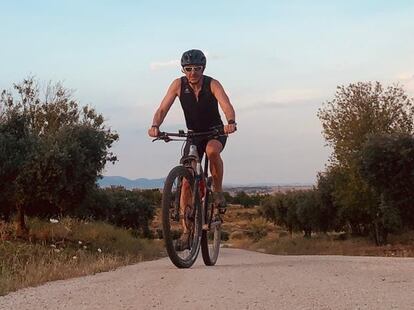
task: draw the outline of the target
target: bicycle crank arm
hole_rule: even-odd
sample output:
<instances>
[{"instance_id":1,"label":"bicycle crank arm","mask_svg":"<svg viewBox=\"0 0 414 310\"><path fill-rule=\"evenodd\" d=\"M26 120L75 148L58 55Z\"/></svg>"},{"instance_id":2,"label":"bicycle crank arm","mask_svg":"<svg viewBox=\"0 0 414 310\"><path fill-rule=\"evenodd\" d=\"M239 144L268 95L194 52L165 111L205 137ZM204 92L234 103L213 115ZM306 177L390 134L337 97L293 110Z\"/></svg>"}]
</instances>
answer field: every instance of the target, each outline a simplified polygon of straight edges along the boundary
<instances>
[{"instance_id":1,"label":"bicycle crank arm","mask_svg":"<svg viewBox=\"0 0 414 310\"><path fill-rule=\"evenodd\" d=\"M221 220L217 220L212 222L211 221L210 228L216 228L214 227L219 226L223 223L222 222Z\"/></svg>"}]
</instances>

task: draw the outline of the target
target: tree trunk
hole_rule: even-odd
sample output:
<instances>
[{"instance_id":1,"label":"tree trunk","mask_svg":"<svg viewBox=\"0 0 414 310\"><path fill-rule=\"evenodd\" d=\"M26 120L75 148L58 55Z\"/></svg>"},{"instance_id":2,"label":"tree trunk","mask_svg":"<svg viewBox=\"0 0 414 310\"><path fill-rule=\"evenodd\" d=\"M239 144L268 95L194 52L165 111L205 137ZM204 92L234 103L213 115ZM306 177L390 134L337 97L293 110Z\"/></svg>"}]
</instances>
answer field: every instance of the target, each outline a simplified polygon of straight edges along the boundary
<instances>
[{"instance_id":1,"label":"tree trunk","mask_svg":"<svg viewBox=\"0 0 414 310\"><path fill-rule=\"evenodd\" d=\"M4 212L3 216L3 220L7 223L10 223L11 217L11 212L9 208L7 208Z\"/></svg>"},{"instance_id":2,"label":"tree trunk","mask_svg":"<svg viewBox=\"0 0 414 310\"><path fill-rule=\"evenodd\" d=\"M16 207L17 211L16 222L15 221L16 229L16 235L19 237L26 237L28 234L28 229L26 225L25 220L24 210L22 205L18 204Z\"/></svg>"},{"instance_id":3,"label":"tree trunk","mask_svg":"<svg viewBox=\"0 0 414 310\"><path fill-rule=\"evenodd\" d=\"M380 239L379 235L378 224L376 220L375 219L373 224L374 232L374 239L377 246L381 245L380 244Z\"/></svg>"},{"instance_id":4,"label":"tree trunk","mask_svg":"<svg viewBox=\"0 0 414 310\"><path fill-rule=\"evenodd\" d=\"M304 229L304 238L309 239L311 238L311 234L312 230L311 228L308 228Z\"/></svg>"}]
</instances>

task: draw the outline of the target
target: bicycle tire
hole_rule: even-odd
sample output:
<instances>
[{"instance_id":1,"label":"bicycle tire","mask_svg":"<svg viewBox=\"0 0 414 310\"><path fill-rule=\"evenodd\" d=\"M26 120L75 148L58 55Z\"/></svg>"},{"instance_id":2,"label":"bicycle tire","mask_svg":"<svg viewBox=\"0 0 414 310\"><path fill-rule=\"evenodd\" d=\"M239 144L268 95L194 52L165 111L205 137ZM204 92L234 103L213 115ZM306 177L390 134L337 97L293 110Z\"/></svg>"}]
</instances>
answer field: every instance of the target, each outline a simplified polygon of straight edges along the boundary
<instances>
[{"instance_id":1,"label":"bicycle tire","mask_svg":"<svg viewBox=\"0 0 414 310\"><path fill-rule=\"evenodd\" d=\"M199 199L199 193L197 189L197 183L189 169L181 165L173 168L167 176L164 186L162 198L162 218L163 236L167 252L170 259L175 266L179 268L190 268L196 260L199 252L201 239L201 209ZM173 233L171 229L172 225L177 225L176 220L173 224L173 220L171 216L171 205L177 202L173 189L175 181L183 178L186 178L193 190L193 206L195 214L194 217L194 234L189 252L188 257L182 258L179 254L175 247L175 242Z\"/></svg>"},{"instance_id":2,"label":"bicycle tire","mask_svg":"<svg viewBox=\"0 0 414 310\"><path fill-rule=\"evenodd\" d=\"M203 260L206 266L212 266L216 264L218 257L220 248L221 238L221 220L218 214L214 214L216 213L212 204L213 203L209 201L211 197L211 189L210 191L212 181L210 176L207 182L207 186L208 190L205 199L205 205L204 212L206 220L209 225L209 230L202 230L201 243L201 248Z\"/></svg>"}]
</instances>

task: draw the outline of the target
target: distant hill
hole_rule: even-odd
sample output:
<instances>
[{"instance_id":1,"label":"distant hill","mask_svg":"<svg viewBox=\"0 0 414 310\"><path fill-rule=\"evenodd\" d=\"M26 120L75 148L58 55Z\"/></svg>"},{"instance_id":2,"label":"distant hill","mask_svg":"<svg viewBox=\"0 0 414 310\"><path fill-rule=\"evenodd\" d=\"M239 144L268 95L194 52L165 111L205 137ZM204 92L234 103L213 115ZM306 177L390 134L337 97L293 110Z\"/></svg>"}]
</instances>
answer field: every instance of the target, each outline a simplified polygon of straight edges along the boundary
<instances>
[{"instance_id":1,"label":"distant hill","mask_svg":"<svg viewBox=\"0 0 414 310\"><path fill-rule=\"evenodd\" d=\"M122 186L128 189L132 189L137 188L142 189L163 188L164 184L165 178L157 179L152 179L140 178L133 180L124 177L118 176L104 176L102 179L98 180L98 183L101 188L115 186Z\"/></svg>"},{"instance_id":2,"label":"distant hill","mask_svg":"<svg viewBox=\"0 0 414 310\"><path fill-rule=\"evenodd\" d=\"M128 189L132 189L136 188L140 189L144 189L163 188L165 180L165 178L155 179L140 178L133 180L124 177L118 176L105 176L97 182L100 187L122 186ZM312 187L312 184L308 183L264 183L242 184L230 184L224 184L224 190L232 192L233 191L242 191L250 192L262 189L262 190L271 192L272 191L279 191L278 188L285 188L294 189Z\"/></svg>"}]
</instances>

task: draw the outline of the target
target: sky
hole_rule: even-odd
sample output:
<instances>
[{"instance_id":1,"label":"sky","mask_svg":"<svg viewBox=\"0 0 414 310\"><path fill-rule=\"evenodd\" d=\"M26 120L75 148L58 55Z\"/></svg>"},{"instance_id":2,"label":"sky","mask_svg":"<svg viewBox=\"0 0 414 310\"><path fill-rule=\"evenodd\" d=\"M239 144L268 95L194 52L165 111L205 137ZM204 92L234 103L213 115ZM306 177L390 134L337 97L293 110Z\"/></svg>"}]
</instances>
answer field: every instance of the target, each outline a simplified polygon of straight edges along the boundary
<instances>
[{"instance_id":1,"label":"sky","mask_svg":"<svg viewBox=\"0 0 414 310\"><path fill-rule=\"evenodd\" d=\"M410 96L414 96L414 1L355 1L221 1L217 0L205 1L75 1L10 1L0 0L0 89L10 89L13 84L33 75L42 83L62 81L65 87L74 90L74 96L83 105L89 104L104 115L107 125L120 134L120 140L112 147L119 160L115 165L109 164L103 174L132 178L162 178L179 160L182 143L151 142L147 134L153 115L171 82L181 75L179 60L184 51L195 48L203 50L207 56L206 74L221 82L235 108L238 131L230 136L222 154L225 172L224 184L291 183L314 183L318 172L323 171L331 152L322 135L322 127L316 113L322 105L333 98L337 86L360 81L380 81L385 85L400 84ZM185 122L178 98L160 128L166 132L185 128Z\"/></svg>"}]
</instances>

